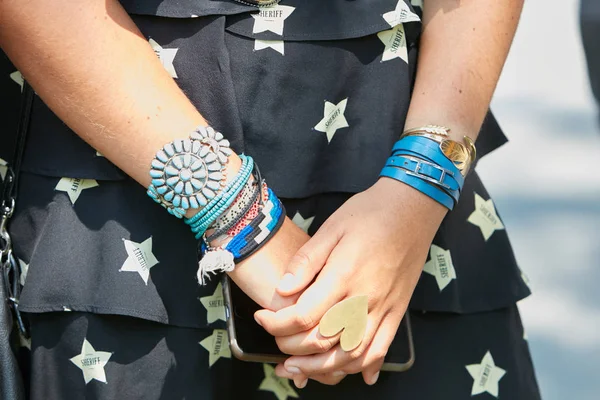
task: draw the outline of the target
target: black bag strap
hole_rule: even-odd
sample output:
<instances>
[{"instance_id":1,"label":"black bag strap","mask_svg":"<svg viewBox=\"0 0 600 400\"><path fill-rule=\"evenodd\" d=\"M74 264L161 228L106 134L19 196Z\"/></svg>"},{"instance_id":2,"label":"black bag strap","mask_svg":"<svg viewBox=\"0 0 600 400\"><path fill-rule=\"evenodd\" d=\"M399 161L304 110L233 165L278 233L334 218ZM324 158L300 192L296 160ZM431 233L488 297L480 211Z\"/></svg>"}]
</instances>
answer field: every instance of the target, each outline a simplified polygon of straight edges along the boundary
<instances>
[{"instance_id":1,"label":"black bag strap","mask_svg":"<svg viewBox=\"0 0 600 400\"><path fill-rule=\"evenodd\" d=\"M2 196L0 206L0 265L2 272L2 283L5 289L5 295L21 333L24 337L29 338L28 329L19 309L20 288L19 284L21 271L12 251L12 241L7 228L10 219L14 211L22 162L27 138L32 107L35 93L29 84L25 80L23 87L17 133L12 161L8 164L7 172L2 187Z\"/></svg>"},{"instance_id":2,"label":"black bag strap","mask_svg":"<svg viewBox=\"0 0 600 400\"><path fill-rule=\"evenodd\" d=\"M12 161L9 165L5 179L3 183L2 198L2 212L10 217L14 208L18 186L18 182L26 143L32 106L35 93L32 87L24 80L23 87L23 92L21 98L21 102L17 133Z\"/></svg>"}]
</instances>

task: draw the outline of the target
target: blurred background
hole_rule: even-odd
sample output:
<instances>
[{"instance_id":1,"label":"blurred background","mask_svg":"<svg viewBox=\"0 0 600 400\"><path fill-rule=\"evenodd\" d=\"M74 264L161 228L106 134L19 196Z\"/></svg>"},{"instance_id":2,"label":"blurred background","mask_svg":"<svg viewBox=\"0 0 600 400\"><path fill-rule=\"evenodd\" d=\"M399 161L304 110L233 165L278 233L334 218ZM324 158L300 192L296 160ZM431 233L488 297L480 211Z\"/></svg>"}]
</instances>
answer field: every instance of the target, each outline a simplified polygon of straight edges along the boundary
<instances>
[{"instance_id":1,"label":"blurred background","mask_svg":"<svg viewBox=\"0 0 600 400\"><path fill-rule=\"evenodd\" d=\"M477 168L494 200L510 236L519 264L528 277L534 295L519 304L544 400L600 400L600 247L600 127L597 106L591 94L579 29L579 0L526 0L521 23L491 107L509 139L509 143L484 158ZM596 39L600 50L600 34Z\"/></svg>"}]
</instances>

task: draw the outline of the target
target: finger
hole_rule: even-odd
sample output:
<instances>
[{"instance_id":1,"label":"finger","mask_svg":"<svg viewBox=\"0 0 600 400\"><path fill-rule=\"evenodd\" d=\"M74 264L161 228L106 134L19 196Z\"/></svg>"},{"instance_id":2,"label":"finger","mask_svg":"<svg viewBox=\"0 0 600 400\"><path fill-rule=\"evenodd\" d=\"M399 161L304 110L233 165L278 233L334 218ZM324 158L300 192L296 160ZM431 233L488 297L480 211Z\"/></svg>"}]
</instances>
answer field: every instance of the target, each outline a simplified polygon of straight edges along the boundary
<instances>
[{"instance_id":1,"label":"finger","mask_svg":"<svg viewBox=\"0 0 600 400\"><path fill-rule=\"evenodd\" d=\"M291 355L308 355L327 352L335 346L339 341L341 333L331 337L324 337L319 332L319 327L317 326L310 330L289 336L280 337L276 337L276 342L280 350L284 353Z\"/></svg>"},{"instance_id":2,"label":"finger","mask_svg":"<svg viewBox=\"0 0 600 400\"><path fill-rule=\"evenodd\" d=\"M309 377L305 375L301 374L294 374L287 371L283 366L283 364L277 364L279 365L275 368L275 372L277 376L288 379L293 381L295 386L300 389L302 389L307 385Z\"/></svg>"},{"instance_id":3,"label":"finger","mask_svg":"<svg viewBox=\"0 0 600 400\"><path fill-rule=\"evenodd\" d=\"M294 371L298 369L305 375L310 376L329 373L342 370L348 372L345 367L349 364L359 359L366 350L374 337L378 327L380 319L371 317L368 321L365 336L362 342L356 349L346 352L338 345L326 353L301 356L293 356L287 359L284 363L284 367L289 371Z\"/></svg>"},{"instance_id":4,"label":"finger","mask_svg":"<svg viewBox=\"0 0 600 400\"><path fill-rule=\"evenodd\" d=\"M326 263L329 256L338 243L342 234L335 234L334 231L323 226L313 237L300 248L292 258L287 267L286 272L282 278L276 291L283 296L289 296L298 292L304 289L311 283L321 270Z\"/></svg>"},{"instance_id":5,"label":"finger","mask_svg":"<svg viewBox=\"0 0 600 400\"><path fill-rule=\"evenodd\" d=\"M389 315L383 320L372 341L364 353L361 358L349 364L344 370L349 373L355 373L362 372L364 381L369 385L373 385L377 382L385 357L392 342L396 334L399 324L398 318Z\"/></svg>"},{"instance_id":6,"label":"finger","mask_svg":"<svg viewBox=\"0 0 600 400\"><path fill-rule=\"evenodd\" d=\"M307 289L302 294L295 305L290 306L275 312L268 310L260 310L255 313L255 318L260 325L273 336L288 336L309 330L317 325L326 311L338 302L344 297L345 290L340 282L339 275L335 269L330 268L320 274L316 281Z\"/></svg>"},{"instance_id":7,"label":"finger","mask_svg":"<svg viewBox=\"0 0 600 400\"><path fill-rule=\"evenodd\" d=\"M312 376L308 379L314 380L323 384L328 385L336 385L340 383L347 375L344 371L336 371L335 372L327 374Z\"/></svg>"},{"instance_id":8,"label":"finger","mask_svg":"<svg viewBox=\"0 0 600 400\"><path fill-rule=\"evenodd\" d=\"M317 375L309 377L305 375L301 374L291 374L284 368L282 364L280 364L275 368L275 372L277 376L288 379L294 381L294 384L301 389L306 386L306 380L311 379L326 385L335 385L342 381L347 375L344 371L336 371L332 373Z\"/></svg>"},{"instance_id":9,"label":"finger","mask_svg":"<svg viewBox=\"0 0 600 400\"><path fill-rule=\"evenodd\" d=\"M308 378L303 378L295 377L293 380L294 383L297 388L302 389L306 386L308 382Z\"/></svg>"}]
</instances>

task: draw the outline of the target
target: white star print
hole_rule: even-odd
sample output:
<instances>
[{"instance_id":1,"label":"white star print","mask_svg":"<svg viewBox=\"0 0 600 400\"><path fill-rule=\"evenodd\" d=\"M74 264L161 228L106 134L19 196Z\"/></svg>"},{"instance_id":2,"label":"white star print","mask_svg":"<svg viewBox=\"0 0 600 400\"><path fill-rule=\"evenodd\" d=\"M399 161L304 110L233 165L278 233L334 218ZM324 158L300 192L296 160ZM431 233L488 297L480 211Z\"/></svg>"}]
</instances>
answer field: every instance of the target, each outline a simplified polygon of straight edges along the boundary
<instances>
[{"instance_id":1,"label":"white star print","mask_svg":"<svg viewBox=\"0 0 600 400\"><path fill-rule=\"evenodd\" d=\"M24 79L20 71L15 71L9 75L11 79L15 82L20 85L21 89L21 91L23 91L24 83Z\"/></svg>"},{"instance_id":2,"label":"white star print","mask_svg":"<svg viewBox=\"0 0 600 400\"><path fill-rule=\"evenodd\" d=\"M284 21L292 14L295 9L295 7L276 4L268 7L261 7L259 13L253 14L251 15L255 20L253 28L253 34L269 31L279 35L283 35Z\"/></svg>"},{"instance_id":3,"label":"white star print","mask_svg":"<svg viewBox=\"0 0 600 400\"><path fill-rule=\"evenodd\" d=\"M423 0L411 0L411 3L413 6L423 8Z\"/></svg>"},{"instance_id":4,"label":"white star print","mask_svg":"<svg viewBox=\"0 0 600 400\"><path fill-rule=\"evenodd\" d=\"M142 243L138 243L125 239L123 239L125 247L128 257L119 271L136 272L141 276L147 286L150 273L150 269L154 266L159 263L159 262L152 252L152 236L151 236Z\"/></svg>"},{"instance_id":5,"label":"white star print","mask_svg":"<svg viewBox=\"0 0 600 400\"><path fill-rule=\"evenodd\" d=\"M506 371L500 368L495 366L491 353L488 351L483 358L480 364L475 364L467 365L466 368L471 376L474 380L472 388L471 396L477 395L486 392L497 398L499 390L499 380L505 375Z\"/></svg>"},{"instance_id":6,"label":"white star print","mask_svg":"<svg viewBox=\"0 0 600 400\"><path fill-rule=\"evenodd\" d=\"M73 205L75 204L80 195L83 190L88 189L99 186L96 180L91 179L87 179L71 178L63 177L58 183L54 190L66 192L70 199Z\"/></svg>"},{"instance_id":7,"label":"white star print","mask_svg":"<svg viewBox=\"0 0 600 400\"><path fill-rule=\"evenodd\" d=\"M222 357L227 358L231 358L231 353L229 345L229 341L227 331L223 329L215 329L212 334L199 343L203 347L209 352L209 368Z\"/></svg>"},{"instance_id":8,"label":"white star print","mask_svg":"<svg viewBox=\"0 0 600 400\"><path fill-rule=\"evenodd\" d=\"M381 62L384 62L395 58L399 58L408 63L408 56L405 32L402 24L399 24L392 29L376 33L380 40L385 46Z\"/></svg>"},{"instance_id":9,"label":"white star print","mask_svg":"<svg viewBox=\"0 0 600 400\"><path fill-rule=\"evenodd\" d=\"M105 157L99 152L97 150L95 155L98 157Z\"/></svg>"},{"instance_id":10,"label":"white star print","mask_svg":"<svg viewBox=\"0 0 600 400\"><path fill-rule=\"evenodd\" d=\"M76 366L82 370L84 379L86 386L91 380L95 379L106 384L107 382L104 368L108 361L111 357L112 353L101 351L96 351L90 343L84 338L82 349L80 354L70 359Z\"/></svg>"},{"instance_id":11,"label":"white star print","mask_svg":"<svg viewBox=\"0 0 600 400\"><path fill-rule=\"evenodd\" d=\"M259 51L267 48L271 48L276 51L280 53L282 55L284 55L284 42L280 40L262 40L256 39L255 42L254 49L255 51Z\"/></svg>"},{"instance_id":12,"label":"white star print","mask_svg":"<svg viewBox=\"0 0 600 400\"><path fill-rule=\"evenodd\" d=\"M524 282L530 290L531 292L532 290L531 283L529 277L525 274L523 270L520 270L521 274L521 277Z\"/></svg>"},{"instance_id":13,"label":"white star print","mask_svg":"<svg viewBox=\"0 0 600 400\"><path fill-rule=\"evenodd\" d=\"M300 213L298 210L291 221L295 224L305 232L307 233L315 217L316 216L309 217L305 219Z\"/></svg>"},{"instance_id":14,"label":"white star print","mask_svg":"<svg viewBox=\"0 0 600 400\"><path fill-rule=\"evenodd\" d=\"M222 284L219 282L214 292L211 296L207 296L200 298L200 301L206 309L207 313L207 322L210 323L214 322L218 320L226 321L224 302L223 295Z\"/></svg>"},{"instance_id":15,"label":"white star print","mask_svg":"<svg viewBox=\"0 0 600 400\"><path fill-rule=\"evenodd\" d=\"M275 373L275 368L268 364L263 364L263 366L265 377L259 386L259 390L267 391L271 391L276 396L278 400L287 400L288 397L293 398L298 398L298 395L291 386L289 380L284 378L278 377Z\"/></svg>"},{"instance_id":16,"label":"white star print","mask_svg":"<svg viewBox=\"0 0 600 400\"><path fill-rule=\"evenodd\" d=\"M383 17L390 27L394 27L399 24L410 22L416 22L420 21L419 16L411 11L409 6L402 0L398 0L395 10L383 14Z\"/></svg>"},{"instance_id":17,"label":"white star print","mask_svg":"<svg viewBox=\"0 0 600 400\"><path fill-rule=\"evenodd\" d=\"M445 250L436 245L431 245L430 252L431 259L425 265L423 271L435 277L440 292L454 279L456 279L456 272L452 262L451 254L449 250Z\"/></svg>"},{"instance_id":18,"label":"white star print","mask_svg":"<svg viewBox=\"0 0 600 400\"><path fill-rule=\"evenodd\" d=\"M21 285L24 286L25 284L26 279L28 271L29 265L30 264L25 263L25 261L18 259L21 271L20 272L20 278L19 280Z\"/></svg>"},{"instance_id":19,"label":"white star print","mask_svg":"<svg viewBox=\"0 0 600 400\"><path fill-rule=\"evenodd\" d=\"M336 105L325 100L324 111L324 117L314 128L315 130L326 133L328 143L330 143L337 130L342 128L349 127L349 126L344 114L347 105L348 97Z\"/></svg>"},{"instance_id":20,"label":"white star print","mask_svg":"<svg viewBox=\"0 0 600 400\"><path fill-rule=\"evenodd\" d=\"M475 209L472 214L468 218L468 222L472 223L480 228L485 241L487 241L495 231L504 229L504 226L498 216L492 199L484 201L482 197L475 193Z\"/></svg>"},{"instance_id":21,"label":"white star print","mask_svg":"<svg viewBox=\"0 0 600 400\"><path fill-rule=\"evenodd\" d=\"M8 169L7 162L4 160L0 158L0 177L2 181L3 181L6 175Z\"/></svg>"},{"instance_id":22,"label":"white star print","mask_svg":"<svg viewBox=\"0 0 600 400\"><path fill-rule=\"evenodd\" d=\"M178 78L176 71L173 64L176 55L179 49L177 48L164 48L160 45L153 39L149 39L149 43L159 58L164 67L170 75L170 76L174 78Z\"/></svg>"}]
</instances>

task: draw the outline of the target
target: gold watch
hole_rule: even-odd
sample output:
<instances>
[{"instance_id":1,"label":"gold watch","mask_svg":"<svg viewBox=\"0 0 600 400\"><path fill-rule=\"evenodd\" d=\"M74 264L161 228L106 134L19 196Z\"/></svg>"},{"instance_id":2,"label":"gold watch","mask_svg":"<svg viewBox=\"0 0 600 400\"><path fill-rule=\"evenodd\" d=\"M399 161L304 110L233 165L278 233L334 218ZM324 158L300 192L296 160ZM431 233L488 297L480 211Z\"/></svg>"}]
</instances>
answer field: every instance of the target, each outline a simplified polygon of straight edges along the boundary
<instances>
[{"instance_id":1,"label":"gold watch","mask_svg":"<svg viewBox=\"0 0 600 400\"><path fill-rule=\"evenodd\" d=\"M455 164L463 176L466 176L476 156L476 149L473 140L467 136L463 136L464 143L457 142L449 138L450 129L446 127L437 125L429 125L421 127L405 130L399 139L409 136L419 136L426 137L439 143L441 150L446 157Z\"/></svg>"}]
</instances>

